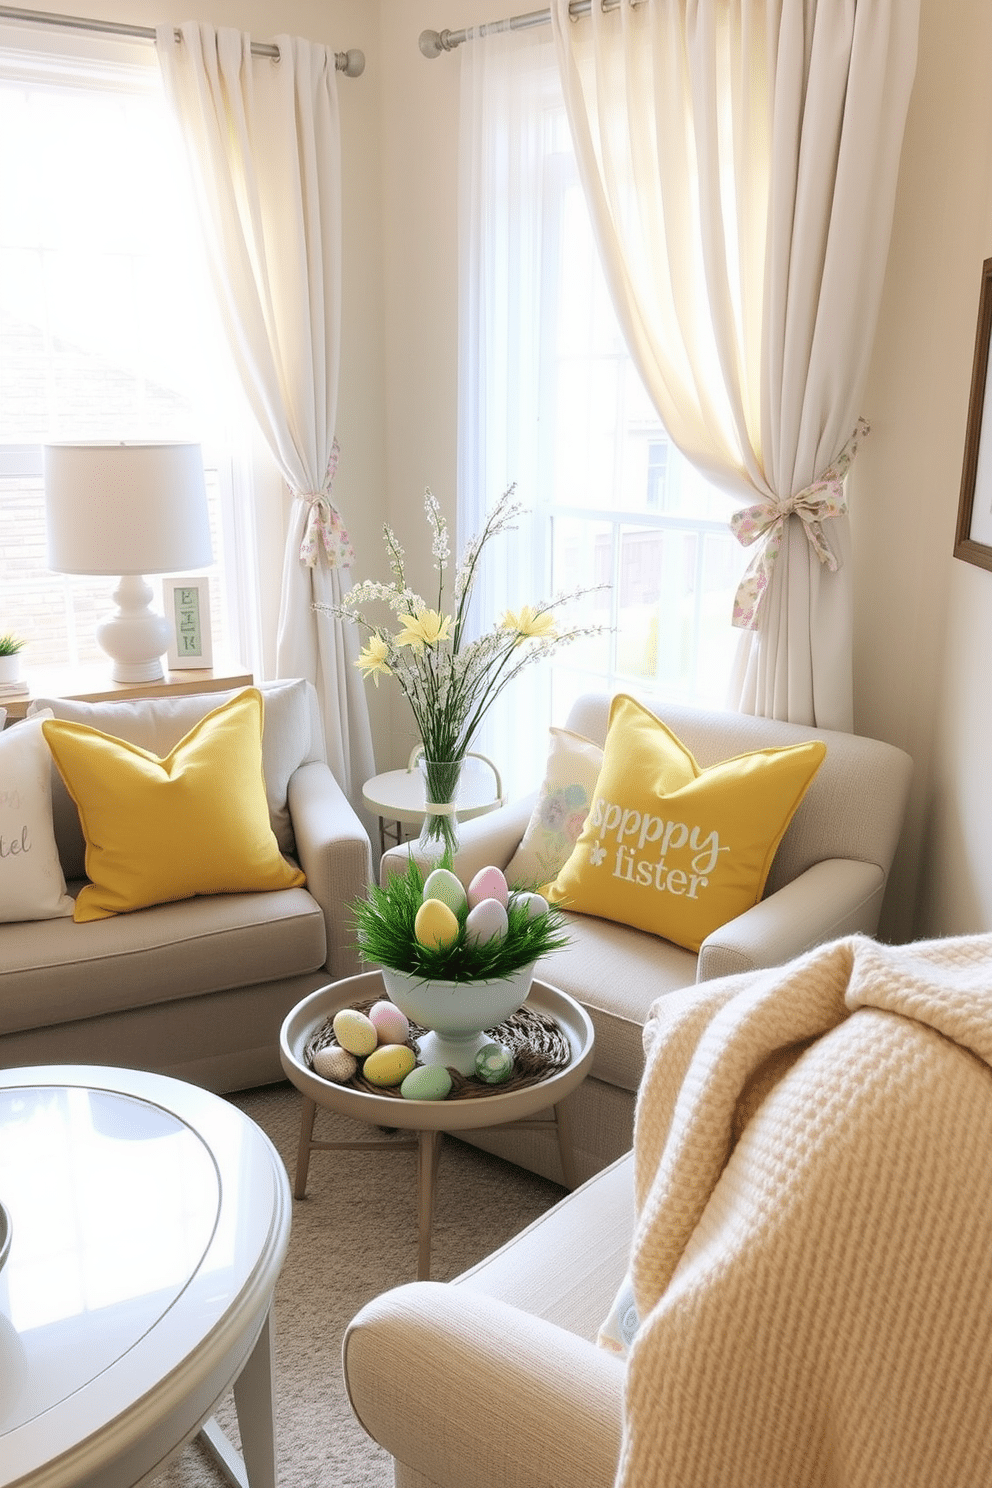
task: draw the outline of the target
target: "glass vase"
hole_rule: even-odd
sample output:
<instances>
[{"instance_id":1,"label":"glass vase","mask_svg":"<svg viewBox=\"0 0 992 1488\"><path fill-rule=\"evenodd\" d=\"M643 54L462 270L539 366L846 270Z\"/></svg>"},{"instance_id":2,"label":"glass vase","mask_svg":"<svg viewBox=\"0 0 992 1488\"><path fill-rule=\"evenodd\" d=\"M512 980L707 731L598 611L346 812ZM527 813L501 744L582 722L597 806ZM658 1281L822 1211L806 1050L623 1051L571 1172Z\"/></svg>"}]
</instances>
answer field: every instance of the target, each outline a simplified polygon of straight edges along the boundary
<instances>
[{"instance_id":1,"label":"glass vase","mask_svg":"<svg viewBox=\"0 0 992 1488\"><path fill-rule=\"evenodd\" d=\"M447 856L453 857L459 846L459 830L457 814L457 800L463 760L432 761L420 756L418 765L424 784L425 813L418 841L418 856L435 865Z\"/></svg>"}]
</instances>

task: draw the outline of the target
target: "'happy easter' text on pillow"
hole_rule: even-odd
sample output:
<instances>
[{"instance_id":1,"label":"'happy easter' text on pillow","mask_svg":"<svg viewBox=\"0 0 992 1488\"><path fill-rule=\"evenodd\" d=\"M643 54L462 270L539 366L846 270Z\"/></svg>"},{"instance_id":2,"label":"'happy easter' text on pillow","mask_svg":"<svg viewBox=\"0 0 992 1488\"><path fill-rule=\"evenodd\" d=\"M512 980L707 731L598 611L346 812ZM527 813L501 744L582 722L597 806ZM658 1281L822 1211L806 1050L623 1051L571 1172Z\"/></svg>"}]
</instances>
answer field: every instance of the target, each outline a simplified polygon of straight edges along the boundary
<instances>
[{"instance_id":1,"label":"'happy easter' text on pillow","mask_svg":"<svg viewBox=\"0 0 992 1488\"><path fill-rule=\"evenodd\" d=\"M573 852L546 892L550 902L643 929L696 951L706 936L759 901L778 845L827 751L822 741L752 752L701 770L690 752L657 717L632 698L619 694L613 701L602 766L591 811Z\"/></svg>"}]
</instances>

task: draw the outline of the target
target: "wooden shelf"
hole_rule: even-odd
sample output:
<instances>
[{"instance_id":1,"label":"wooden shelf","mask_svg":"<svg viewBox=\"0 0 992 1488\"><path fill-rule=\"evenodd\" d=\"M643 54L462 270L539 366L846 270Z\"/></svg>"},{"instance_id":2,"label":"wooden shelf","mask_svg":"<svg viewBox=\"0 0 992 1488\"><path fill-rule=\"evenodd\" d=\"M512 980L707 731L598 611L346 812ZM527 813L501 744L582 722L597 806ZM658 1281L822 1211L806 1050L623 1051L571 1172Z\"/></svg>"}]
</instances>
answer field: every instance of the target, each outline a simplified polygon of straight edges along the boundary
<instances>
[{"instance_id":1,"label":"wooden shelf","mask_svg":"<svg viewBox=\"0 0 992 1488\"><path fill-rule=\"evenodd\" d=\"M8 723L23 719L32 701L40 697L56 697L89 702L129 700L144 697L160 697L229 691L252 685L252 675L233 664L227 667L174 671L157 681L137 684L114 682L109 674L109 666L99 664L91 666L26 670L25 676L29 689L28 694L0 699L0 708L6 710Z\"/></svg>"}]
</instances>

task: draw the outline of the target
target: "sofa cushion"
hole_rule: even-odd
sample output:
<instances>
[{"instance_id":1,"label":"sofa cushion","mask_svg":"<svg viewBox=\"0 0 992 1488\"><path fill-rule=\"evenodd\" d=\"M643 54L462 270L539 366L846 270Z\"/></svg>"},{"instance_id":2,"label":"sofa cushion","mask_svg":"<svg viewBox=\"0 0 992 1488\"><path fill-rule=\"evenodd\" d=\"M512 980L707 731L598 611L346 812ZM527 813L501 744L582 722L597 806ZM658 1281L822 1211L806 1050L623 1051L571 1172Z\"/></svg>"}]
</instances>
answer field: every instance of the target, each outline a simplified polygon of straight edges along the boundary
<instances>
[{"instance_id":1,"label":"sofa cushion","mask_svg":"<svg viewBox=\"0 0 992 1488\"><path fill-rule=\"evenodd\" d=\"M540 1317L593 1342L603 1316L628 1263L635 1218L632 1152L627 1153L593 1178L565 1196L530 1225L469 1270L454 1278L450 1285L500 1299L507 1304Z\"/></svg>"},{"instance_id":2,"label":"sofa cushion","mask_svg":"<svg viewBox=\"0 0 992 1488\"><path fill-rule=\"evenodd\" d=\"M196 895L283 889L302 885L305 876L282 857L270 825L262 769L262 698L257 689L247 689L202 718L165 758L85 725L50 718L40 725L79 811L87 846L85 867L90 881L77 896L74 919L90 920Z\"/></svg>"},{"instance_id":3,"label":"sofa cushion","mask_svg":"<svg viewBox=\"0 0 992 1488\"><path fill-rule=\"evenodd\" d=\"M5 926L0 971L0 1036L213 993L321 971L327 956L325 924L320 908L304 887L285 891L194 898L81 925L70 918Z\"/></svg>"},{"instance_id":4,"label":"sofa cushion","mask_svg":"<svg viewBox=\"0 0 992 1488\"><path fill-rule=\"evenodd\" d=\"M270 820L282 853L295 854L295 844L287 801L288 781L296 769L305 762L324 759L319 717L315 717L306 680L288 679L263 684L264 714L262 741L263 768ZM39 697L29 706L29 717L46 708L57 718L84 724L163 757L207 713L237 694L230 692L93 702ZM52 797L55 832L66 880L83 879L85 844L77 811L56 768L52 765Z\"/></svg>"},{"instance_id":5,"label":"sofa cushion","mask_svg":"<svg viewBox=\"0 0 992 1488\"><path fill-rule=\"evenodd\" d=\"M591 1075L608 1085L636 1093L643 1065L643 1028L650 1006L658 996L691 985L695 981L697 955L647 932L599 918L568 914L569 947L541 958L537 972L539 978L575 998L588 1012L596 1035Z\"/></svg>"},{"instance_id":6,"label":"sofa cushion","mask_svg":"<svg viewBox=\"0 0 992 1488\"><path fill-rule=\"evenodd\" d=\"M68 895L53 831L51 792L51 756L42 732L42 718L31 718L0 734L0 922L43 920L71 915L74 905Z\"/></svg>"},{"instance_id":7,"label":"sofa cushion","mask_svg":"<svg viewBox=\"0 0 992 1488\"><path fill-rule=\"evenodd\" d=\"M505 871L508 882L514 887L536 889L556 876L572 852L588 815L603 758L603 752L600 746L566 729L551 727L549 749L544 779L535 806L521 842Z\"/></svg>"},{"instance_id":8,"label":"sofa cushion","mask_svg":"<svg viewBox=\"0 0 992 1488\"><path fill-rule=\"evenodd\" d=\"M759 902L778 844L827 752L820 739L792 746L762 749L701 769L686 747L647 707L620 693L611 704L609 728L593 806L573 853L546 892L549 900L578 911L641 928L695 952L708 934Z\"/></svg>"}]
</instances>

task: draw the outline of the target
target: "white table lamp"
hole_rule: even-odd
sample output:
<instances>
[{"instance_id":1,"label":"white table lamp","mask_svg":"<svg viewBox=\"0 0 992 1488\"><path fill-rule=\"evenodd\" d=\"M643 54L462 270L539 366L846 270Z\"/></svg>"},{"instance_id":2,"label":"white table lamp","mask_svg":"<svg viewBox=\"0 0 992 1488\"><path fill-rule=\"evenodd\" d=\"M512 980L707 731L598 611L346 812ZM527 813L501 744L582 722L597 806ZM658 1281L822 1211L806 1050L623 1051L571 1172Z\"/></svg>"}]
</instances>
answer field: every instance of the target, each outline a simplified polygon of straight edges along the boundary
<instances>
[{"instance_id":1,"label":"white table lamp","mask_svg":"<svg viewBox=\"0 0 992 1488\"><path fill-rule=\"evenodd\" d=\"M43 447L49 566L58 573L121 576L113 597L118 609L96 627L97 640L113 662L112 675L115 681L132 683L158 680L164 676L161 658L169 648L172 623L149 607L153 594L144 574L170 574L209 566L213 560L202 457L199 445L186 443L52 443Z\"/></svg>"}]
</instances>

